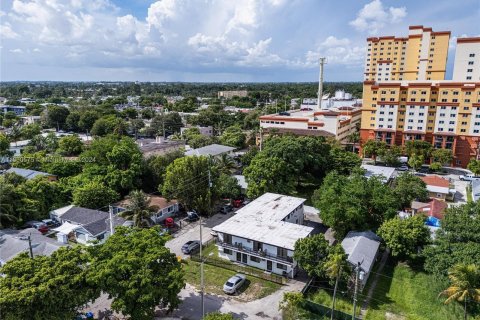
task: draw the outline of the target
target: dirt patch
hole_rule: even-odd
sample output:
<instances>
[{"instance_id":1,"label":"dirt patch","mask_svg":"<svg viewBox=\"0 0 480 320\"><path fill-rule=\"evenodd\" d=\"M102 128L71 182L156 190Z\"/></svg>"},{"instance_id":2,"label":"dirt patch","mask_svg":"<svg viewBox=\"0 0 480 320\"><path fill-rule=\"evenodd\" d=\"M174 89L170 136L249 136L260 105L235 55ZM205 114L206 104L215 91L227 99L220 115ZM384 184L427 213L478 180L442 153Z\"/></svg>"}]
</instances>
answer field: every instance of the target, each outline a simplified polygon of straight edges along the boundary
<instances>
[{"instance_id":1,"label":"dirt patch","mask_svg":"<svg viewBox=\"0 0 480 320\"><path fill-rule=\"evenodd\" d=\"M388 320L405 320L408 319L404 316L396 314L390 312L386 312L385 315L385 319Z\"/></svg>"}]
</instances>

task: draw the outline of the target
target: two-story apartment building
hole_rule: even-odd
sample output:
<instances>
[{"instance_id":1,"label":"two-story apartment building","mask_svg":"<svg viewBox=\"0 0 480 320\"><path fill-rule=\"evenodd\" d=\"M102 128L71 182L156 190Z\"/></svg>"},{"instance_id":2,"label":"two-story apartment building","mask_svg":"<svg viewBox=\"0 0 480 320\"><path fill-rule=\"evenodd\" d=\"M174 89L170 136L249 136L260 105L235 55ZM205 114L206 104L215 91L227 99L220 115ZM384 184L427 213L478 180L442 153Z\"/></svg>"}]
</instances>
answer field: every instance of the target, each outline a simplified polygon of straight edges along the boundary
<instances>
[{"instance_id":1,"label":"two-story apartment building","mask_svg":"<svg viewBox=\"0 0 480 320\"><path fill-rule=\"evenodd\" d=\"M361 111L359 107L351 106L344 106L322 110L298 110L285 113L266 115L260 117L260 126L265 134L276 131L290 133L305 136L313 135L315 136L319 135L328 137L332 137L341 142L346 142L349 135L357 131L361 118Z\"/></svg>"},{"instance_id":2,"label":"two-story apartment building","mask_svg":"<svg viewBox=\"0 0 480 320\"><path fill-rule=\"evenodd\" d=\"M213 228L218 234L217 246L220 257L235 262L259 268L269 272L294 278L298 270L297 264L293 258L295 241L309 236L313 228L302 225L304 221L304 199L272 193L266 193L239 210L234 216Z\"/></svg>"}]
</instances>

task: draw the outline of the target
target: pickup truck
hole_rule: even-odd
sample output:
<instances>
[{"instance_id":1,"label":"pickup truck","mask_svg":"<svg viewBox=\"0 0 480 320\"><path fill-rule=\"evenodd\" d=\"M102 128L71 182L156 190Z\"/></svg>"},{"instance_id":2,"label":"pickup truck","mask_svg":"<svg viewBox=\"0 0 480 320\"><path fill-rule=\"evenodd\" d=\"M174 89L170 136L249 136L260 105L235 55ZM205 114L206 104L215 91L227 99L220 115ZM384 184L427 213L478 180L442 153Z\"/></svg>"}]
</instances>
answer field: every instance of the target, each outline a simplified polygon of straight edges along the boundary
<instances>
[{"instance_id":1,"label":"pickup truck","mask_svg":"<svg viewBox=\"0 0 480 320\"><path fill-rule=\"evenodd\" d=\"M460 180L465 181L472 181L478 179L480 179L480 177L478 176L476 176L472 174L468 174L466 175L462 175L458 178L460 178Z\"/></svg>"}]
</instances>

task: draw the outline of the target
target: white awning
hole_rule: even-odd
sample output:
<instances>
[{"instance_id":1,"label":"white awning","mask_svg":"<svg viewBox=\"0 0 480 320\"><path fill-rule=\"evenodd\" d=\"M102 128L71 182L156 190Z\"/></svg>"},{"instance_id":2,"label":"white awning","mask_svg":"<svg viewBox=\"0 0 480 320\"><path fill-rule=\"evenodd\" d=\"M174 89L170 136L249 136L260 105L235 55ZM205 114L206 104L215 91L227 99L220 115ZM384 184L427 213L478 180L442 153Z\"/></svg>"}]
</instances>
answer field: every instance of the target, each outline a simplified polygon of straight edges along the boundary
<instances>
[{"instance_id":1,"label":"white awning","mask_svg":"<svg viewBox=\"0 0 480 320\"><path fill-rule=\"evenodd\" d=\"M68 234L76 229L81 227L82 226L72 224L68 222L66 222L61 225L61 226L54 229L52 230L60 233L67 234Z\"/></svg>"}]
</instances>

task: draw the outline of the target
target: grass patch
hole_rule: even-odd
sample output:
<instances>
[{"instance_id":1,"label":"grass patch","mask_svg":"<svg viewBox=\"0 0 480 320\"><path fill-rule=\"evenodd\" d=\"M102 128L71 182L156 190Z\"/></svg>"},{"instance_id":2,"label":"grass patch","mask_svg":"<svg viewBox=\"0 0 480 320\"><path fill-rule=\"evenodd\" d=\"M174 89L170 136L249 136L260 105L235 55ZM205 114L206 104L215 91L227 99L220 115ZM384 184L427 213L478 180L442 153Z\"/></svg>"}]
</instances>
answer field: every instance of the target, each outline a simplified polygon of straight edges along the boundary
<instances>
[{"instance_id":1,"label":"grass patch","mask_svg":"<svg viewBox=\"0 0 480 320\"><path fill-rule=\"evenodd\" d=\"M472 188L471 184L468 184L466 188L466 192L467 202L473 202L472 189Z\"/></svg>"},{"instance_id":2,"label":"grass patch","mask_svg":"<svg viewBox=\"0 0 480 320\"><path fill-rule=\"evenodd\" d=\"M417 272L413 270L408 266L403 264L399 264L396 266L386 265L379 277L365 320L382 320L387 319L398 320L428 320L432 319L453 320L462 319L463 315L462 307L455 303L448 305L443 304L444 299L438 297L438 293L445 289L446 284L423 272ZM368 292L366 288L362 293L362 301ZM372 279L376 274L371 274Z\"/></svg>"},{"instance_id":3,"label":"grass patch","mask_svg":"<svg viewBox=\"0 0 480 320\"><path fill-rule=\"evenodd\" d=\"M308 299L314 302L325 306L331 308L332 303L333 299L333 291L329 292L323 289L320 289L310 297ZM337 290L337 296L335 306L335 310L341 311L348 314L352 314L353 310L352 298L348 297L342 296L341 290ZM360 313L361 302L359 301L357 304L357 310L356 315L358 316Z\"/></svg>"},{"instance_id":4,"label":"grass patch","mask_svg":"<svg viewBox=\"0 0 480 320\"><path fill-rule=\"evenodd\" d=\"M244 301L249 301L262 298L271 294L281 288L279 284L262 279L247 275L247 281L235 296L236 299ZM237 272L214 266L204 263L204 283L206 292L219 295L225 295L223 292L223 286L227 279L236 274ZM186 282L200 289L200 263L192 260L187 260L184 266Z\"/></svg>"}]
</instances>

